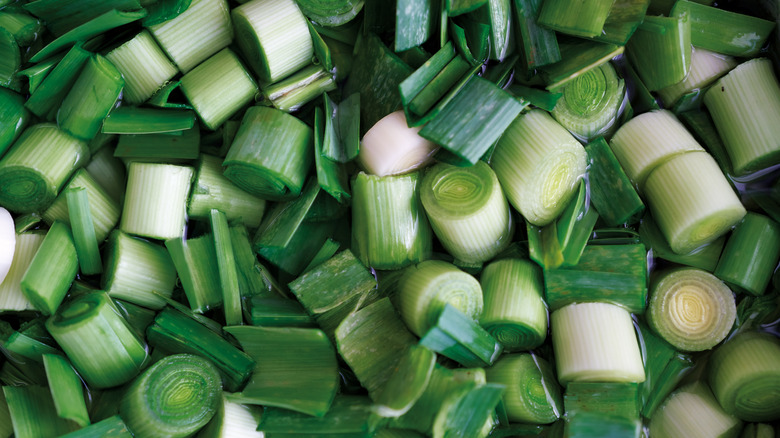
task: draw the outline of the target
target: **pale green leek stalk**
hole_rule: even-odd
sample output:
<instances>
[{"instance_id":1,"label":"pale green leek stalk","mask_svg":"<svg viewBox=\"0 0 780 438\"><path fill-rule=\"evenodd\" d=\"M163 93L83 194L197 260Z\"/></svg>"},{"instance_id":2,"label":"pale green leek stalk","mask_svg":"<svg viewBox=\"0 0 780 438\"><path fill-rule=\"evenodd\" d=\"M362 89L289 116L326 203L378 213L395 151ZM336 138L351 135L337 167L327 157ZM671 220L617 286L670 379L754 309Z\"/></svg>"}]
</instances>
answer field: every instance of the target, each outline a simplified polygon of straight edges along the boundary
<instances>
[{"instance_id":1,"label":"pale green leek stalk","mask_svg":"<svg viewBox=\"0 0 780 438\"><path fill-rule=\"evenodd\" d=\"M740 429L742 424L739 419L725 411L718 403L709 387L704 382L698 381L681 388L668 397L664 403L653 416L650 422L650 430L651 436L661 438L672 438L685 437L696 438L729 437L736 436Z\"/></svg>"},{"instance_id":2,"label":"pale green leek stalk","mask_svg":"<svg viewBox=\"0 0 780 438\"><path fill-rule=\"evenodd\" d=\"M84 399L84 385L76 372L66 358L58 354L43 354L43 361L53 400L59 417L73 421L80 426L84 427L91 424Z\"/></svg>"},{"instance_id":3,"label":"pale green leek stalk","mask_svg":"<svg viewBox=\"0 0 780 438\"><path fill-rule=\"evenodd\" d=\"M78 272L78 261L71 231L69 226L61 222L54 222L50 228L30 264L21 281L21 288L25 295L38 311L46 315L50 315L54 313L62 302Z\"/></svg>"},{"instance_id":4,"label":"pale green leek stalk","mask_svg":"<svg viewBox=\"0 0 780 438\"><path fill-rule=\"evenodd\" d=\"M16 231L13 218L6 208L0 207L0 247L4 248L4 250L0 256L0 285L2 284L9 272L13 264L17 238L16 237Z\"/></svg>"},{"instance_id":5,"label":"pale green leek stalk","mask_svg":"<svg viewBox=\"0 0 780 438\"><path fill-rule=\"evenodd\" d=\"M91 159L85 168L96 182L101 186L114 202L121 206L126 187L126 170L125 166L121 160L113 156L114 148L110 147L103 147L93 153Z\"/></svg>"},{"instance_id":6,"label":"pale green leek stalk","mask_svg":"<svg viewBox=\"0 0 780 438\"><path fill-rule=\"evenodd\" d=\"M25 295L21 288L21 281L31 262L37 251L44 239L45 233L41 231L31 231L16 235L16 245L9 271L6 277L0 284L0 311L18 311L33 310L34 306Z\"/></svg>"},{"instance_id":7,"label":"pale green leek stalk","mask_svg":"<svg viewBox=\"0 0 780 438\"><path fill-rule=\"evenodd\" d=\"M526 220L535 225L544 226L556 218L563 210L576 191L578 181L585 173L587 157L583 146L567 131L546 112L537 109L518 116L502 135L493 154L491 164L509 201L523 216Z\"/></svg>"},{"instance_id":8,"label":"pale green leek stalk","mask_svg":"<svg viewBox=\"0 0 780 438\"><path fill-rule=\"evenodd\" d=\"M186 73L215 53L232 43L233 32L227 0L193 0L187 10L175 18L159 24L152 25L149 29L157 41L182 72Z\"/></svg>"},{"instance_id":9,"label":"pale green leek stalk","mask_svg":"<svg viewBox=\"0 0 780 438\"><path fill-rule=\"evenodd\" d=\"M502 399L506 415L510 422L517 422L537 424L546 424L555 421L563 415L563 403L561 388L555 378L552 366L544 359L533 354L521 353L504 355L492 366L485 370L487 382L501 384L506 386Z\"/></svg>"},{"instance_id":10,"label":"pale green leek stalk","mask_svg":"<svg viewBox=\"0 0 780 438\"><path fill-rule=\"evenodd\" d=\"M559 383L565 385L571 381L632 382L643 382L645 378L643 363L630 313L617 305L596 302L571 304L557 310L551 314L551 332Z\"/></svg>"},{"instance_id":11,"label":"pale green leek stalk","mask_svg":"<svg viewBox=\"0 0 780 438\"><path fill-rule=\"evenodd\" d=\"M257 431L262 412L262 407L243 404L234 400L234 395L223 391L221 401L214 416L210 422L199 432L198 437L207 438L228 438L233 437L256 438L264 438L263 432Z\"/></svg>"},{"instance_id":12,"label":"pale green leek stalk","mask_svg":"<svg viewBox=\"0 0 780 438\"><path fill-rule=\"evenodd\" d=\"M687 76L681 82L659 90L658 93L667 108L671 108L683 95L692 92L700 91L735 67L738 63L733 57L713 52L705 49L693 47L691 58L691 66Z\"/></svg>"},{"instance_id":13,"label":"pale green leek stalk","mask_svg":"<svg viewBox=\"0 0 780 438\"><path fill-rule=\"evenodd\" d=\"M420 197L433 230L446 250L458 261L464 263L481 263L489 260L508 246L514 234L514 224L507 202L495 173L485 162L479 161L472 167L458 167L442 163L435 166L427 171L421 183Z\"/></svg>"},{"instance_id":14,"label":"pale green leek stalk","mask_svg":"<svg viewBox=\"0 0 780 438\"><path fill-rule=\"evenodd\" d=\"M391 113L376 122L364 135L360 143L358 159L361 165L368 173L380 176L395 175L409 172L427 165L432 159L438 148L436 144L418 135L421 127L409 127L403 111L399 110Z\"/></svg>"},{"instance_id":15,"label":"pale green leek stalk","mask_svg":"<svg viewBox=\"0 0 780 438\"><path fill-rule=\"evenodd\" d=\"M161 87L178 73L178 69L167 57L147 30L143 30L131 39L107 54L106 58L113 63L125 79L125 85L122 99L129 104L139 104L146 101Z\"/></svg>"},{"instance_id":16,"label":"pale green leek stalk","mask_svg":"<svg viewBox=\"0 0 780 438\"><path fill-rule=\"evenodd\" d=\"M310 64L284 79L263 88L263 93L277 109L288 112L295 112L301 109L306 104L328 92L332 92L338 88L333 73L326 70L320 64Z\"/></svg>"},{"instance_id":17,"label":"pale green leek stalk","mask_svg":"<svg viewBox=\"0 0 780 438\"><path fill-rule=\"evenodd\" d=\"M424 346L417 344L410 347L400 360L394 373L389 379L385 390L377 397L373 408L377 414L383 417L398 417L408 412L422 395L431 379L436 363L436 354Z\"/></svg>"},{"instance_id":18,"label":"pale green leek stalk","mask_svg":"<svg viewBox=\"0 0 780 438\"><path fill-rule=\"evenodd\" d=\"M74 243L76 250L81 273L85 275L90 275L102 273L102 265L98 246L99 242L96 237L86 189L81 187L66 190L66 194L70 219L70 224L73 234Z\"/></svg>"},{"instance_id":19,"label":"pale green leek stalk","mask_svg":"<svg viewBox=\"0 0 780 438\"><path fill-rule=\"evenodd\" d=\"M211 230L214 238L215 254L218 267L224 314L226 325L239 325L243 324L242 310L236 258L232 242L227 218L224 213L212 208L210 215Z\"/></svg>"},{"instance_id":20,"label":"pale green leek stalk","mask_svg":"<svg viewBox=\"0 0 780 438\"><path fill-rule=\"evenodd\" d=\"M186 220L186 204L189 193L193 171L191 167L163 164L132 162L128 169L128 180L120 228L127 233L163 240L183 236Z\"/></svg>"},{"instance_id":21,"label":"pale green leek stalk","mask_svg":"<svg viewBox=\"0 0 780 438\"><path fill-rule=\"evenodd\" d=\"M59 436L80 428L77 424L58 417L49 389L45 386L30 385L26 386L3 386L2 390L7 403L11 422L13 426L14 437L23 438Z\"/></svg>"}]
</instances>

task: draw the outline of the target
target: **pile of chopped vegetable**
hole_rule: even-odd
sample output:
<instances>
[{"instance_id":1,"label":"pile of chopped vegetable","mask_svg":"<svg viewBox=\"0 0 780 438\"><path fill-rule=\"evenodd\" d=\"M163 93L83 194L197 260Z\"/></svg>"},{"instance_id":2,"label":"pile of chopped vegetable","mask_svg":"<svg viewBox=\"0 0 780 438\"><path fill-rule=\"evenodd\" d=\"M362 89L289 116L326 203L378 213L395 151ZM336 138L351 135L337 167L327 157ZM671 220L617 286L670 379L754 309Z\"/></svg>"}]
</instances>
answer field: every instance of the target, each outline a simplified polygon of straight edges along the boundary
<instances>
[{"instance_id":1,"label":"pile of chopped vegetable","mask_svg":"<svg viewBox=\"0 0 780 438\"><path fill-rule=\"evenodd\" d=\"M773 1L636 0L0 0L0 393L0 438L85 437L451 438L558 437L775 437L780 421L780 86L777 81L780 7Z\"/></svg>"}]
</instances>

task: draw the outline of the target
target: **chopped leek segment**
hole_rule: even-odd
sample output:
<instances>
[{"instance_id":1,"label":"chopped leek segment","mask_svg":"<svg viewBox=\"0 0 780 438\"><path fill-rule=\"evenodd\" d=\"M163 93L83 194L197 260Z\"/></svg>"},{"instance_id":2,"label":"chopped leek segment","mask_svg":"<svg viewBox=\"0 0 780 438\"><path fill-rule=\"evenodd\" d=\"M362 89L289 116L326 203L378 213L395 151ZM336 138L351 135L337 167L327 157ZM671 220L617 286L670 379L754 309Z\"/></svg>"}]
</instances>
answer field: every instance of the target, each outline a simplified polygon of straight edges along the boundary
<instances>
[{"instance_id":1,"label":"chopped leek segment","mask_svg":"<svg viewBox=\"0 0 780 438\"><path fill-rule=\"evenodd\" d=\"M559 32L582 37L594 37L600 35L611 9L613 0L601 0L586 4L581 2L569 0L545 0L539 12L538 20L539 24Z\"/></svg>"},{"instance_id":2,"label":"chopped leek segment","mask_svg":"<svg viewBox=\"0 0 780 438\"><path fill-rule=\"evenodd\" d=\"M127 134L139 134L173 132L191 129L194 125L195 117L191 111L182 111L126 106L121 106L110 112L103 122L102 133Z\"/></svg>"},{"instance_id":3,"label":"chopped leek segment","mask_svg":"<svg viewBox=\"0 0 780 438\"><path fill-rule=\"evenodd\" d=\"M634 222L645 212L645 204L639 196L617 159L614 153L603 138L598 138L584 146L588 155L590 200L604 222L607 226L617 226L621 224Z\"/></svg>"},{"instance_id":4,"label":"chopped leek segment","mask_svg":"<svg viewBox=\"0 0 780 438\"><path fill-rule=\"evenodd\" d=\"M123 92L123 99L129 104L140 104L148 99L168 81L175 76L178 70L159 47L150 33L144 30L127 42L108 53L106 57L120 72L125 80L125 86Z\"/></svg>"},{"instance_id":5,"label":"chopped leek segment","mask_svg":"<svg viewBox=\"0 0 780 438\"><path fill-rule=\"evenodd\" d=\"M748 211L742 222L737 225L725 246L717 266L713 272L717 277L726 282L735 290L759 296L764 294L770 281L772 273L780 260L780 224L766 216Z\"/></svg>"},{"instance_id":6,"label":"chopped leek segment","mask_svg":"<svg viewBox=\"0 0 780 438\"><path fill-rule=\"evenodd\" d=\"M502 399L504 408L510 422L519 422L537 424L545 424L553 422L563 415L563 407L562 390L555 378L551 364L541 357L534 354L524 353L516 353L502 356L494 365L486 369L487 382L501 384L506 386Z\"/></svg>"},{"instance_id":7,"label":"chopped leek segment","mask_svg":"<svg viewBox=\"0 0 780 438\"><path fill-rule=\"evenodd\" d=\"M669 438L682 436L693 437L736 436L742 425L741 421L733 415L725 411L718 403L708 385L701 380L684 386L671 395L658 410L650 421L650 429L654 437Z\"/></svg>"},{"instance_id":8,"label":"chopped leek segment","mask_svg":"<svg viewBox=\"0 0 780 438\"><path fill-rule=\"evenodd\" d=\"M661 16L647 16L627 44L626 49L627 56L636 69L644 84L651 91L656 91L677 83L685 78L690 68L692 46L691 45L691 18L689 14L665 17Z\"/></svg>"},{"instance_id":9,"label":"chopped leek segment","mask_svg":"<svg viewBox=\"0 0 780 438\"><path fill-rule=\"evenodd\" d=\"M503 351L502 345L475 321L452 305L447 302L435 322L420 340L420 344L453 360L466 367L485 367L493 364Z\"/></svg>"}]
</instances>

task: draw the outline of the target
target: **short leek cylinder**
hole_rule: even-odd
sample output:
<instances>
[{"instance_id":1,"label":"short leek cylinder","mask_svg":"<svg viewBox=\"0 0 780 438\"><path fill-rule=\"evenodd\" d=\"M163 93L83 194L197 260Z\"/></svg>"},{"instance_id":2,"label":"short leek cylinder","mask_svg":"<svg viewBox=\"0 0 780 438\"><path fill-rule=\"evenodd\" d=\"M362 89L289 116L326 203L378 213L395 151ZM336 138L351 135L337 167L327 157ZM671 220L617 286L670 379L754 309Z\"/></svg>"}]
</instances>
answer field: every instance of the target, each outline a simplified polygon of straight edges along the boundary
<instances>
[{"instance_id":1,"label":"short leek cylinder","mask_svg":"<svg viewBox=\"0 0 780 438\"><path fill-rule=\"evenodd\" d=\"M713 393L724 410L745 421L762 422L780 419L780 369L777 365L780 361L780 342L773 334L758 332L744 332L734 337L715 350L709 361L709 380Z\"/></svg>"},{"instance_id":2,"label":"short leek cylinder","mask_svg":"<svg viewBox=\"0 0 780 438\"><path fill-rule=\"evenodd\" d=\"M21 281L21 288L25 295L37 310L46 315L50 315L54 313L62 302L78 272L78 262L72 234L69 226L61 222L55 222L49 230L29 266Z\"/></svg>"},{"instance_id":3,"label":"short leek cylinder","mask_svg":"<svg viewBox=\"0 0 780 438\"><path fill-rule=\"evenodd\" d=\"M138 374L148 360L147 346L120 314L106 293L88 293L80 296L68 302L46 321L46 327L51 334L65 352L73 365L87 383L96 388L106 388L120 385L127 382Z\"/></svg>"},{"instance_id":4,"label":"short leek cylinder","mask_svg":"<svg viewBox=\"0 0 780 438\"><path fill-rule=\"evenodd\" d=\"M586 152L581 144L564 128L547 113L542 110L532 110L515 119L501 137L493 154L492 166L510 203L532 224L542 226L548 224L560 214L576 192L578 180L584 175L587 162Z\"/></svg>"},{"instance_id":5,"label":"short leek cylinder","mask_svg":"<svg viewBox=\"0 0 780 438\"><path fill-rule=\"evenodd\" d=\"M505 351L521 351L535 348L543 343L547 335L548 323L547 308L543 299L543 282L541 271L537 265L528 260L516 259L505 259L493 262L483 269L480 280L484 298L484 308L479 320L481 325L503 345Z\"/></svg>"},{"instance_id":6,"label":"short leek cylinder","mask_svg":"<svg viewBox=\"0 0 780 438\"><path fill-rule=\"evenodd\" d=\"M161 46L182 72L186 73L215 53L232 43L233 29L230 18L230 11L226 0L193 0L187 10L182 13L175 18L152 26L149 29ZM192 38L195 34L199 38Z\"/></svg>"},{"instance_id":7,"label":"short leek cylinder","mask_svg":"<svg viewBox=\"0 0 780 438\"><path fill-rule=\"evenodd\" d=\"M223 49L183 76L181 80L181 89L197 113L202 123L210 130L215 130L234 114L253 100L258 90L253 78L245 69L238 57L229 49Z\"/></svg>"},{"instance_id":8,"label":"short leek cylinder","mask_svg":"<svg viewBox=\"0 0 780 438\"><path fill-rule=\"evenodd\" d=\"M704 102L711 115L725 146L732 163L734 174L740 176L780 163L780 124L776 123L780 114L780 87L769 59L759 58L741 64L714 84L705 95Z\"/></svg>"},{"instance_id":9,"label":"short leek cylinder","mask_svg":"<svg viewBox=\"0 0 780 438\"><path fill-rule=\"evenodd\" d=\"M559 383L565 385L571 381L632 382L643 382L645 378L644 368L631 316L629 312L616 305L604 303L581 303L568 305L551 313L551 332Z\"/></svg>"},{"instance_id":10,"label":"short leek cylinder","mask_svg":"<svg viewBox=\"0 0 780 438\"><path fill-rule=\"evenodd\" d=\"M503 355L493 366L486 369L486 378L489 383L497 383L507 386L502 398L507 417L510 422L519 422L537 424L545 424L554 422L563 415L563 402L561 394L561 388L555 378L552 367L545 359L532 354L523 353Z\"/></svg>"},{"instance_id":11,"label":"short leek cylinder","mask_svg":"<svg viewBox=\"0 0 780 438\"><path fill-rule=\"evenodd\" d=\"M660 274L660 278L654 280L648 307L648 321L653 330L676 348L686 351L700 351L710 349L724 339L733 325L736 315L736 306L730 289L720 280L708 272L693 268L682 268Z\"/></svg>"},{"instance_id":12,"label":"short leek cylinder","mask_svg":"<svg viewBox=\"0 0 780 438\"><path fill-rule=\"evenodd\" d=\"M726 282L735 290L747 292L752 295L763 295L765 292L780 258L780 224L769 217L752 212L748 212L741 223L737 225L727 242L714 273L717 277Z\"/></svg>"},{"instance_id":13,"label":"short leek cylinder","mask_svg":"<svg viewBox=\"0 0 780 438\"><path fill-rule=\"evenodd\" d=\"M435 324L446 304L450 304L470 318L476 320L480 317L483 307L483 296L480 284L473 276L462 271L450 263L437 260L428 260L409 268L398 284L398 303L401 316L411 331L419 336L423 336Z\"/></svg>"},{"instance_id":14,"label":"short leek cylinder","mask_svg":"<svg viewBox=\"0 0 780 438\"><path fill-rule=\"evenodd\" d=\"M154 436L164 438L182 438L190 436L208 423L216 412L221 396L221 380L217 369L210 361L198 356L186 354L166 356L146 370L130 385L120 403L119 412L134 436Z\"/></svg>"},{"instance_id":15,"label":"short leek cylinder","mask_svg":"<svg viewBox=\"0 0 780 438\"><path fill-rule=\"evenodd\" d=\"M615 155L630 179L641 191L648 176L655 168L675 155L690 151L703 151L704 149L671 112L666 110L661 110L642 114L633 118L621 126L611 140L610 145Z\"/></svg>"},{"instance_id":16,"label":"short leek cylinder","mask_svg":"<svg viewBox=\"0 0 780 438\"><path fill-rule=\"evenodd\" d=\"M3 121L0 125L0 158L22 132L29 120L30 114L24 106L25 98L19 94L7 88L0 87L0 121Z\"/></svg>"},{"instance_id":17,"label":"short leek cylinder","mask_svg":"<svg viewBox=\"0 0 780 438\"><path fill-rule=\"evenodd\" d=\"M34 310L33 305L25 295L21 288L21 281L37 251L45 237L45 233L38 231L25 232L15 236L15 249L12 256L13 258L8 272L4 279L0 284L0 312L5 311L15 311Z\"/></svg>"},{"instance_id":18,"label":"short leek cylinder","mask_svg":"<svg viewBox=\"0 0 780 438\"><path fill-rule=\"evenodd\" d=\"M258 197L266 199L276 199L300 195L313 159L313 133L311 128L294 116L273 108L255 106L247 110L223 163L225 177L245 191Z\"/></svg>"},{"instance_id":19,"label":"short leek cylinder","mask_svg":"<svg viewBox=\"0 0 780 438\"><path fill-rule=\"evenodd\" d=\"M696 91L700 91L735 67L738 63L733 57L714 52L701 48L693 47L691 59L691 66L688 74L685 79L678 83L662 89L658 91L659 96L661 97L666 107L670 108L685 94Z\"/></svg>"},{"instance_id":20,"label":"short leek cylinder","mask_svg":"<svg viewBox=\"0 0 780 438\"><path fill-rule=\"evenodd\" d=\"M120 228L127 233L163 240L183 236L186 218L186 205L189 193L193 171L191 167L162 164L132 162L128 169L128 181Z\"/></svg>"},{"instance_id":21,"label":"short leek cylinder","mask_svg":"<svg viewBox=\"0 0 780 438\"><path fill-rule=\"evenodd\" d=\"M729 183L712 157L707 152L690 152L675 157L657 167L648 177L644 189L648 204L655 220L669 243L672 250L678 253L688 253L705 244L713 241L728 231L744 217L746 211Z\"/></svg>"},{"instance_id":22,"label":"short leek cylinder","mask_svg":"<svg viewBox=\"0 0 780 438\"><path fill-rule=\"evenodd\" d=\"M140 104L148 99L169 80L175 76L178 70L160 48L150 33L145 30L107 54L106 58L114 64L125 80L123 99L127 104Z\"/></svg>"},{"instance_id":23,"label":"short leek cylinder","mask_svg":"<svg viewBox=\"0 0 780 438\"><path fill-rule=\"evenodd\" d=\"M51 204L72 173L86 163L89 157L89 152L85 143L67 134L52 124L38 124L28 128L0 161L0 204L15 213L29 213L43 210Z\"/></svg>"},{"instance_id":24,"label":"short leek cylinder","mask_svg":"<svg viewBox=\"0 0 780 438\"><path fill-rule=\"evenodd\" d=\"M653 437L665 438L688 437L694 438L727 437L737 436L742 425L739 419L725 411L718 403L709 387L704 382L695 382L681 388L667 398L665 402L653 416L650 422L650 432Z\"/></svg>"},{"instance_id":25,"label":"short leek cylinder","mask_svg":"<svg viewBox=\"0 0 780 438\"><path fill-rule=\"evenodd\" d=\"M366 133L361 141L358 158L362 166L368 173L380 176L393 175L406 173L424 166L430 162L438 149L437 145L419 135L420 127L408 127L404 112L399 110L389 114L377 122Z\"/></svg>"},{"instance_id":26,"label":"short leek cylinder","mask_svg":"<svg viewBox=\"0 0 780 438\"><path fill-rule=\"evenodd\" d=\"M423 178L420 190L420 197L433 230L446 250L460 262L467 263L481 263L489 260L508 246L513 236L514 226L509 207L495 173L485 162L480 161L469 167L458 167L442 163L428 170Z\"/></svg>"},{"instance_id":27,"label":"short leek cylinder","mask_svg":"<svg viewBox=\"0 0 780 438\"><path fill-rule=\"evenodd\" d=\"M432 245L432 232L419 197L419 185L420 175L416 172L404 175L379 177L360 172L353 181L352 236L352 249L364 265L378 269L399 269L413 263L423 261L430 257Z\"/></svg>"},{"instance_id":28,"label":"short leek cylinder","mask_svg":"<svg viewBox=\"0 0 780 438\"><path fill-rule=\"evenodd\" d=\"M314 52L312 40L307 21L294 0L253 0L232 10L232 18L236 27L237 41L240 48L255 72L263 82L271 83L280 80L311 62Z\"/></svg>"}]
</instances>

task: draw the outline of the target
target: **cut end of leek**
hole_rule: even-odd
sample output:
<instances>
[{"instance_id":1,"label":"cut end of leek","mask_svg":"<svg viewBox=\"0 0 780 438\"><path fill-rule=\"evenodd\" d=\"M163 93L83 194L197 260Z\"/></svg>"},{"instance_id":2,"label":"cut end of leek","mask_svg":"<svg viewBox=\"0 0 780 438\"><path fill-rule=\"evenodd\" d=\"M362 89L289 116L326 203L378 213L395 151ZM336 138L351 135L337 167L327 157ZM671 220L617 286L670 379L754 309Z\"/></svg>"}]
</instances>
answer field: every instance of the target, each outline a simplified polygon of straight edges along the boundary
<instances>
[{"instance_id":1,"label":"cut end of leek","mask_svg":"<svg viewBox=\"0 0 780 438\"><path fill-rule=\"evenodd\" d=\"M404 111L400 110L389 114L377 122L364 136L361 142L358 158L363 168L369 173L379 176L402 174L422 167L429 163L438 149L436 144L418 135L421 127L408 127Z\"/></svg>"}]
</instances>

